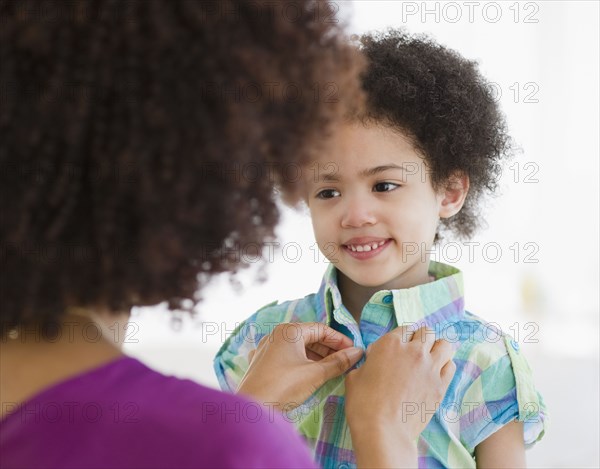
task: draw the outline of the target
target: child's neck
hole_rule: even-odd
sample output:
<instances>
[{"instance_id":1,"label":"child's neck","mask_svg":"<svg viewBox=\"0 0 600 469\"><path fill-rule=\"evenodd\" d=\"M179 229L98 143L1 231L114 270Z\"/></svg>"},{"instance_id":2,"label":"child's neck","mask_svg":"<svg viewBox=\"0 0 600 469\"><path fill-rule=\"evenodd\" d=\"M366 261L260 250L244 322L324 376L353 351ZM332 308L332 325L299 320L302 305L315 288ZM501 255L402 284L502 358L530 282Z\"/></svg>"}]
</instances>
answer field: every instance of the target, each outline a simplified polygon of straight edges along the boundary
<instances>
[{"instance_id":1,"label":"child's neck","mask_svg":"<svg viewBox=\"0 0 600 469\"><path fill-rule=\"evenodd\" d=\"M364 307L375 293L381 290L389 290L410 288L430 282L428 270L428 263L424 263L420 268L412 272L406 272L408 275L396 278L385 284L377 286L367 286L361 285L355 282L338 270L337 284L341 294L342 302L356 321L359 324L362 313Z\"/></svg>"},{"instance_id":2,"label":"child's neck","mask_svg":"<svg viewBox=\"0 0 600 469\"><path fill-rule=\"evenodd\" d=\"M365 287L357 284L340 272L338 273L338 285L342 298L342 302L358 324L361 318L362 310L373 294L381 289L377 287Z\"/></svg>"}]
</instances>

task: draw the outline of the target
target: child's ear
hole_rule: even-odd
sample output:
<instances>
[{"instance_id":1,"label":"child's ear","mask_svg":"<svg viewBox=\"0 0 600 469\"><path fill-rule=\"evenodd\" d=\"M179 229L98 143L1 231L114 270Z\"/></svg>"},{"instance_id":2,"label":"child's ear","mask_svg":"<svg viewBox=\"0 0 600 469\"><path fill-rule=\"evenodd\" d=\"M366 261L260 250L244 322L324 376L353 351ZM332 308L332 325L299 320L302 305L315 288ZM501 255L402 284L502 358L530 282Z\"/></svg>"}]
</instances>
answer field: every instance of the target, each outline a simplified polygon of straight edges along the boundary
<instances>
[{"instance_id":1,"label":"child's ear","mask_svg":"<svg viewBox=\"0 0 600 469\"><path fill-rule=\"evenodd\" d=\"M451 174L446 183L444 188L439 193L440 207L439 214L440 218L448 218L458 213L464 204L469 188L469 178L467 174L463 172L456 172Z\"/></svg>"}]
</instances>

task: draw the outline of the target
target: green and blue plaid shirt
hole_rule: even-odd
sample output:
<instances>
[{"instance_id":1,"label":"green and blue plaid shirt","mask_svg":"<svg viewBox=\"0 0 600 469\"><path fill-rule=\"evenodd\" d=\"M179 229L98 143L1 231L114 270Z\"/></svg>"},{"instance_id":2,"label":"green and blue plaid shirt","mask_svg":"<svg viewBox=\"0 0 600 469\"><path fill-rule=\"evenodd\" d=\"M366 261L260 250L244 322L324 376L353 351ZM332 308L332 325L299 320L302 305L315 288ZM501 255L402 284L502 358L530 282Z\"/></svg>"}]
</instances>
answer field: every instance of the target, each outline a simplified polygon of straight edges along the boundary
<instances>
[{"instance_id":1,"label":"green and blue plaid shirt","mask_svg":"<svg viewBox=\"0 0 600 469\"><path fill-rule=\"evenodd\" d=\"M304 298L279 304L273 303L261 309L240 325L223 345L215 359L215 370L222 389L235 392L248 366L248 355L257 345L261 338L271 332L276 324L290 322L322 322L352 338L355 346L364 348L398 326L411 325L415 328L426 325L435 331L436 335L454 344L456 372L444 398L437 409L418 409L409 403L399 403L405 412L435 412L433 418L421 435L418 442L419 468L454 467L475 467L474 452L476 446L500 428L513 420L524 421L524 437L527 447L543 437L546 415L543 400L534 387L530 369L516 342L510 337L464 309L462 273L457 268L431 261L429 272L434 280L429 283L406 289L378 291L364 307L359 325L344 306L337 284L337 271L332 264L328 267L319 291ZM288 416L313 450L315 460L324 468L356 468L352 443L344 409L344 375L328 382Z\"/></svg>"}]
</instances>

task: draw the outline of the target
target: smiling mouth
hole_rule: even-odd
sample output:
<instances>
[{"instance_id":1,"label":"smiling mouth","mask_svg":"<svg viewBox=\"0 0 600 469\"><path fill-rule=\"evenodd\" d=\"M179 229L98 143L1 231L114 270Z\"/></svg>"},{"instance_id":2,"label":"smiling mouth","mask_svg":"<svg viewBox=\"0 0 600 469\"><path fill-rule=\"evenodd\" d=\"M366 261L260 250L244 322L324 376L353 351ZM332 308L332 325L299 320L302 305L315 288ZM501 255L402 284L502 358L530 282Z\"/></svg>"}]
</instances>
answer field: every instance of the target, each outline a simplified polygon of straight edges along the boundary
<instances>
[{"instance_id":1,"label":"smiling mouth","mask_svg":"<svg viewBox=\"0 0 600 469\"><path fill-rule=\"evenodd\" d=\"M386 243L389 240L381 240L383 241L356 245L352 244L344 245L353 252L368 252L373 251L377 249Z\"/></svg>"},{"instance_id":2,"label":"smiling mouth","mask_svg":"<svg viewBox=\"0 0 600 469\"><path fill-rule=\"evenodd\" d=\"M370 240L367 242L356 243L352 244L348 243L342 245L345 253L358 260L368 260L378 255L388 247L393 240L389 237L388 239ZM355 241L361 241L363 240L357 239Z\"/></svg>"}]
</instances>

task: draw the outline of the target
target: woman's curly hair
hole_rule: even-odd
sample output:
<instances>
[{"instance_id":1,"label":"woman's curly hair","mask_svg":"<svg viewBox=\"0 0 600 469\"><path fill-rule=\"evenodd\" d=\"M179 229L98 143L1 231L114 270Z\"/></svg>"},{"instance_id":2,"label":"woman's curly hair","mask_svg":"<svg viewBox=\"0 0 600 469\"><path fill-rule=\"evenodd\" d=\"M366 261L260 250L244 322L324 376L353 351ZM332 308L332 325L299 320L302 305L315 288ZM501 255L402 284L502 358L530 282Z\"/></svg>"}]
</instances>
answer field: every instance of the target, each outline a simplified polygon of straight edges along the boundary
<instances>
[{"instance_id":1,"label":"woman's curly hair","mask_svg":"<svg viewBox=\"0 0 600 469\"><path fill-rule=\"evenodd\" d=\"M367 68L363 75L363 88L367 95L367 112L357 116L364 122L379 123L401 130L409 137L417 150L424 155L434 188L442 187L453 173L460 172L469 176L470 186L464 206L458 214L442 220L440 228L454 233L459 238L468 240L483 223L479 207L483 194L491 194L496 190L504 159L512 156L512 141L507 132L507 127L489 82L478 72L476 62L467 60L454 51L440 45L428 36L419 34L412 35L402 29L390 29L381 33L368 33L358 38L358 45L367 58ZM437 233L436 241L442 237Z\"/></svg>"},{"instance_id":2,"label":"woman's curly hair","mask_svg":"<svg viewBox=\"0 0 600 469\"><path fill-rule=\"evenodd\" d=\"M239 252L247 246L259 247L272 236L279 217L272 184L286 185L283 170L304 160L325 138L332 124L343 118L349 103L361 96L359 74L362 62L344 37L331 6L326 1L294 0L293 4L242 0L96 0L46 3L26 0L18 2L0 2L0 83L1 87L0 126L0 249L0 319L3 330L33 321L53 322L71 307L105 308L115 312L166 301L171 309L188 309L198 301L197 292L212 274L235 270L245 263ZM317 92L335 84L336 95Z\"/></svg>"}]
</instances>

